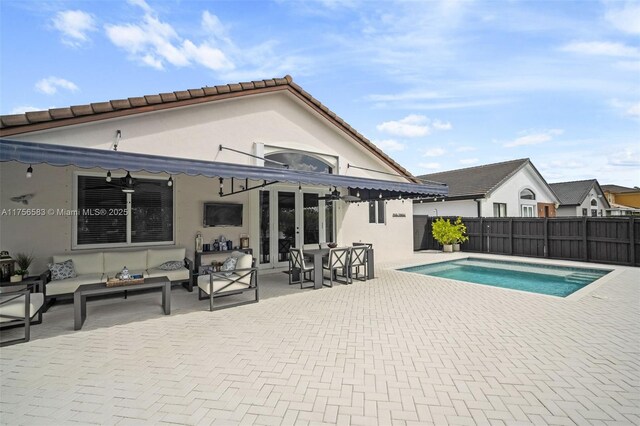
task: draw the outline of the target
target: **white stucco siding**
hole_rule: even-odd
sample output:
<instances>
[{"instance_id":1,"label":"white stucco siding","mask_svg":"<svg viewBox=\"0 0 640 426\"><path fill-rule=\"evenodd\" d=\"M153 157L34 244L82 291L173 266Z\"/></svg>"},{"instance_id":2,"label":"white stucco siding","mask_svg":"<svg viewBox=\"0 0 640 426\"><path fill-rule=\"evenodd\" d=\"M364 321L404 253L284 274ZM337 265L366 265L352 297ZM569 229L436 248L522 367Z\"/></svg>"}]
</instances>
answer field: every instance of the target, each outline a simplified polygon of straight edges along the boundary
<instances>
[{"instance_id":1,"label":"white stucco siding","mask_svg":"<svg viewBox=\"0 0 640 426\"><path fill-rule=\"evenodd\" d=\"M102 149L111 149L115 140L116 129L122 133L118 151L131 152L251 165L257 164L254 158L229 151L218 151L219 144L244 152L254 153L256 144L261 144L337 156L340 170L333 173L355 176L407 182L405 178L380 174L352 168L347 169L347 164L388 172L397 173L392 168L329 121L293 95L285 91L242 97L94 122L16 136L11 139Z\"/></svg>"},{"instance_id":2,"label":"white stucco siding","mask_svg":"<svg viewBox=\"0 0 640 426\"><path fill-rule=\"evenodd\" d=\"M477 208L477 203L473 200L460 200L458 201L428 202L414 204L413 209L413 215L443 216L478 217Z\"/></svg>"},{"instance_id":3,"label":"white stucco siding","mask_svg":"<svg viewBox=\"0 0 640 426\"><path fill-rule=\"evenodd\" d=\"M558 201L556 197L540 179L529 164L517 172L492 192L489 195L482 203L482 215L485 217L493 217L493 203L507 203L507 216L514 217L521 217L521 205L530 205L534 206L534 216L537 216L537 203L555 203ZM536 200L520 200L519 194L524 189L530 189L536 196Z\"/></svg>"}]
</instances>

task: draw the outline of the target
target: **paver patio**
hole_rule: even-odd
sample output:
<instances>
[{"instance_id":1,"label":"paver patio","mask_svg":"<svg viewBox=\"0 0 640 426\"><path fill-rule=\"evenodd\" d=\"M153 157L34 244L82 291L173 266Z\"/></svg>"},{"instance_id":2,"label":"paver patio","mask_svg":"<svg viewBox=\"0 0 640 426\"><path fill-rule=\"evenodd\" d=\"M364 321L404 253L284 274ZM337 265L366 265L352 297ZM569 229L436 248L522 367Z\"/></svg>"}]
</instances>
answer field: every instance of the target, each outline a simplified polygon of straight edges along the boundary
<instances>
[{"instance_id":1,"label":"paver patio","mask_svg":"<svg viewBox=\"0 0 640 426\"><path fill-rule=\"evenodd\" d=\"M640 424L640 287L637 268L620 267L578 298L563 299L388 270L379 266L377 280L317 290L300 290L287 285L283 274L261 276L264 292L270 297L260 303L211 313L206 301L196 302L197 296L175 287L171 317L160 314L159 293L130 296L126 306L111 299L89 302L87 321L82 331L73 332L72 305L57 305L44 315L44 323L32 328L33 341L0 350L0 421L4 424L138 424L176 423L181 424L531 424ZM443 260L443 254L416 254L403 265ZM157 307L144 298L158 298Z\"/></svg>"}]
</instances>

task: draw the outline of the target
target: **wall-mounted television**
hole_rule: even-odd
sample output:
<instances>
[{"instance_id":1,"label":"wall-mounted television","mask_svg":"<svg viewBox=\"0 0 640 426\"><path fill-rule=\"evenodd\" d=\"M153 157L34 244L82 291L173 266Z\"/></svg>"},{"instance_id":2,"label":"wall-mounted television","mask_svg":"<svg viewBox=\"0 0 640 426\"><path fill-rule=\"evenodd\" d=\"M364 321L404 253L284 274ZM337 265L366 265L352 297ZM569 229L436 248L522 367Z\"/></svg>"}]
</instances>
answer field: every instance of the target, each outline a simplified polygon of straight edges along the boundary
<instances>
[{"instance_id":1,"label":"wall-mounted television","mask_svg":"<svg viewBox=\"0 0 640 426\"><path fill-rule=\"evenodd\" d=\"M203 210L203 227L228 226L242 226L243 222L243 204L222 203L210 202L205 202Z\"/></svg>"}]
</instances>

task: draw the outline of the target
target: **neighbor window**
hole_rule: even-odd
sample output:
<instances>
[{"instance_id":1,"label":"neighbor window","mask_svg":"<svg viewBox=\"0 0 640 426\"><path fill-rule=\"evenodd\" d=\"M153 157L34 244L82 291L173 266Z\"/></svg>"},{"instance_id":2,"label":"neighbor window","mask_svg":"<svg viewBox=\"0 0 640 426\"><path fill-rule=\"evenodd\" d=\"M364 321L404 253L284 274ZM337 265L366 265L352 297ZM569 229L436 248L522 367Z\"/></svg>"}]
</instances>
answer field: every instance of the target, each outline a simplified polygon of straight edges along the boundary
<instances>
[{"instance_id":1,"label":"neighbor window","mask_svg":"<svg viewBox=\"0 0 640 426\"><path fill-rule=\"evenodd\" d=\"M590 203L591 206L596 207L597 207L597 201L596 199L592 199Z\"/></svg>"},{"instance_id":2,"label":"neighbor window","mask_svg":"<svg viewBox=\"0 0 640 426\"><path fill-rule=\"evenodd\" d=\"M520 195L520 199L533 200L537 199L536 198L535 195L532 191L528 189L525 189L521 191Z\"/></svg>"},{"instance_id":3,"label":"neighbor window","mask_svg":"<svg viewBox=\"0 0 640 426\"><path fill-rule=\"evenodd\" d=\"M123 193L119 178L114 178L107 183L104 176L86 176L78 175L77 180L77 205L75 246L116 246L164 243L172 243L174 225L173 202L173 187L169 187L164 179L147 179L135 178L134 193Z\"/></svg>"},{"instance_id":4,"label":"neighbor window","mask_svg":"<svg viewBox=\"0 0 640 426\"><path fill-rule=\"evenodd\" d=\"M524 217L534 217L534 206L530 205L522 205L522 212L521 216Z\"/></svg>"},{"instance_id":5,"label":"neighbor window","mask_svg":"<svg viewBox=\"0 0 640 426\"><path fill-rule=\"evenodd\" d=\"M597 217L598 215L598 210L596 209L591 209L591 216L593 217Z\"/></svg>"},{"instance_id":6,"label":"neighbor window","mask_svg":"<svg viewBox=\"0 0 640 426\"><path fill-rule=\"evenodd\" d=\"M382 200L375 201L369 201L369 223L376 223L385 224L385 202Z\"/></svg>"},{"instance_id":7,"label":"neighbor window","mask_svg":"<svg viewBox=\"0 0 640 426\"><path fill-rule=\"evenodd\" d=\"M583 208L582 211L582 216L587 216L588 214L588 210L587 208Z\"/></svg>"},{"instance_id":8,"label":"neighbor window","mask_svg":"<svg viewBox=\"0 0 640 426\"><path fill-rule=\"evenodd\" d=\"M493 207L494 217L506 217L507 215L507 204L505 203L493 203Z\"/></svg>"}]
</instances>

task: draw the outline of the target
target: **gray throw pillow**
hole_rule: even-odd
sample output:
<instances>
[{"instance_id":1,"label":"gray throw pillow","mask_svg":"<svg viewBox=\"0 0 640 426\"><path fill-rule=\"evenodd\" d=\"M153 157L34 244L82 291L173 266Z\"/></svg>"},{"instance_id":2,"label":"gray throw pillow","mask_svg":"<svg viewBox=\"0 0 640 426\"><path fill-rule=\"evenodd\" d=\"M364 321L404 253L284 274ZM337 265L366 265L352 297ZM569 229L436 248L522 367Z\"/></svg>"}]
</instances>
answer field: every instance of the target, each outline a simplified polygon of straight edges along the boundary
<instances>
[{"instance_id":1,"label":"gray throw pillow","mask_svg":"<svg viewBox=\"0 0 640 426\"><path fill-rule=\"evenodd\" d=\"M58 263L49 264L48 267L51 272L51 277L52 281L61 280L71 278L73 278L77 276L73 262L71 259Z\"/></svg>"},{"instance_id":2,"label":"gray throw pillow","mask_svg":"<svg viewBox=\"0 0 640 426\"><path fill-rule=\"evenodd\" d=\"M221 267L221 271L234 271L236 266L237 261L237 257L230 257L225 260L225 261ZM231 276L232 272L227 272L223 274L228 277Z\"/></svg>"},{"instance_id":3,"label":"gray throw pillow","mask_svg":"<svg viewBox=\"0 0 640 426\"><path fill-rule=\"evenodd\" d=\"M162 270L171 271L178 270L183 268L183 262L181 261L167 261L159 266L158 268Z\"/></svg>"}]
</instances>

